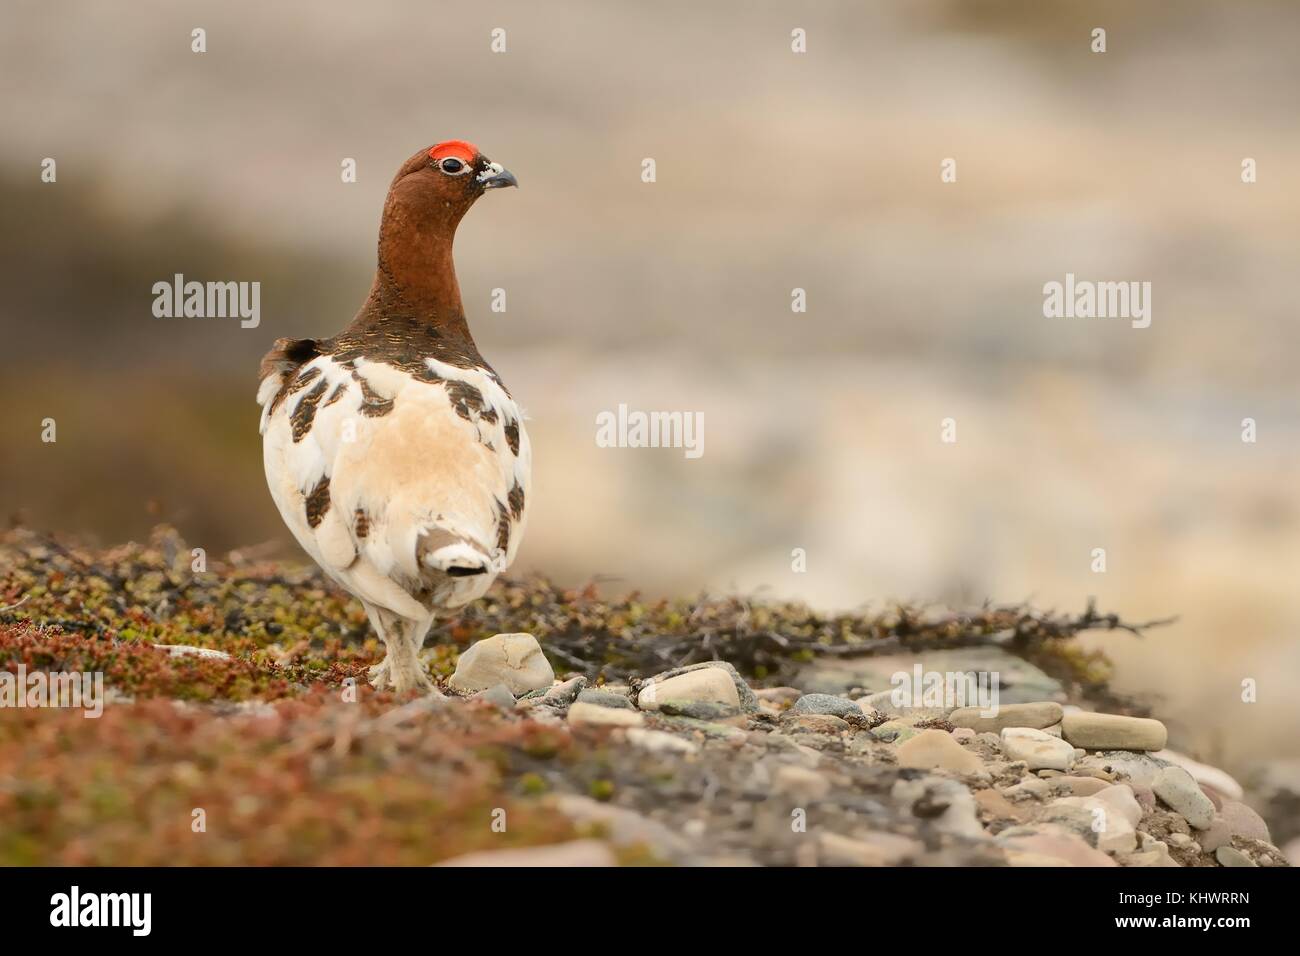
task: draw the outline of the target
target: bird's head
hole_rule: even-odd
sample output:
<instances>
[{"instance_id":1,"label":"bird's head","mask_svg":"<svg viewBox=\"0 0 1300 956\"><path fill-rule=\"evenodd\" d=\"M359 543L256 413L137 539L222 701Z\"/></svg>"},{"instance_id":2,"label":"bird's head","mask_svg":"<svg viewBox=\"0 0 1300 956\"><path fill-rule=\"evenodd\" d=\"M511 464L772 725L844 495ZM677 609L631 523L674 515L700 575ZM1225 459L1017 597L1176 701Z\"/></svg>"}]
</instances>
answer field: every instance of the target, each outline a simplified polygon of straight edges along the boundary
<instances>
[{"instance_id":1,"label":"bird's head","mask_svg":"<svg viewBox=\"0 0 1300 956\"><path fill-rule=\"evenodd\" d=\"M385 216L400 215L412 219L425 229L440 227L452 230L472 204L488 190L518 185L512 173L487 158L473 144L459 140L449 140L421 150L405 162L394 178L385 208Z\"/></svg>"}]
</instances>

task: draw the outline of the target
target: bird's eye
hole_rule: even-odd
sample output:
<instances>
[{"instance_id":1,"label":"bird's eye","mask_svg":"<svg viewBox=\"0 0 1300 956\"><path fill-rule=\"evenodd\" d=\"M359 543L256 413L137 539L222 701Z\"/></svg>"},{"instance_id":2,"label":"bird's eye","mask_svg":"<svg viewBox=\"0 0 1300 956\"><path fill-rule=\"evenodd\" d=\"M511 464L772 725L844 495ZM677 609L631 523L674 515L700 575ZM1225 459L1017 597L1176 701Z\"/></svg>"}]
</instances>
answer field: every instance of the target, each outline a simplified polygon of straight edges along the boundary
<instances>
[{"instance_id":1,"label":"bird's eye","mask_svg":"<svg viewBox=\"0 0 1300 956\"><path fill-rule=\"evenodd\" d=\"M443 172L452 175L457 175L464 171L466 165L460 160L453 157L448 157L440 161L440 167Z\"/></svg>"}]
</instances>

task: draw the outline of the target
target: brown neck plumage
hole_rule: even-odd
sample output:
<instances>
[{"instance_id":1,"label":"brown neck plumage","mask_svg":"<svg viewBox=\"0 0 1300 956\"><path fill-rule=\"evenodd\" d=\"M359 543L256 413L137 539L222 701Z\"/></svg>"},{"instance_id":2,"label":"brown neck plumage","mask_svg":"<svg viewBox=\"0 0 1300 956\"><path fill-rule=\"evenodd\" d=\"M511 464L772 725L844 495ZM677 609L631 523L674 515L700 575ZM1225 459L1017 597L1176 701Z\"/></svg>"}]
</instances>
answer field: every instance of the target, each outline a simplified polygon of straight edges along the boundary
<instances>
[{"instance_id":1,"label":"brown neck plumage","mask_svg":"<svg viewBox=\"0 0 1300 956\"><path fill-rule=\"evenodd\" d=\"M373 326L395 318L425 326L445 339L473 344L464 313L453 261L453 242L456 228L466 209L444 201L410 177L394 184L385 203L378 244L378 263L371 292L358 318L358 323Z\"/></svg>"}]
</instances>

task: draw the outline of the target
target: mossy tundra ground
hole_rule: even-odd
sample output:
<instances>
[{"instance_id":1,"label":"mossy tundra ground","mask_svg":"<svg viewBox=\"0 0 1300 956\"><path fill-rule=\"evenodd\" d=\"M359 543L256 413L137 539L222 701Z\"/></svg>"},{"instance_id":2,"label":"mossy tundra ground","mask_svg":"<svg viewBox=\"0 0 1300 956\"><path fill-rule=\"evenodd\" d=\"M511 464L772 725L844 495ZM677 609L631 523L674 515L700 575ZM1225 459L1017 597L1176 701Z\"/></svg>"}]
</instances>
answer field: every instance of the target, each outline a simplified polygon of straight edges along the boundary
<instances>
[{"instance_id":1,"label":"mossy tundra ground","mask_svg":"<svg viewBox=\"0 0 1300 956\"><path fill-rule=\"evenodd\" d=\"M102 672L109 702L97 720L70 709L0 709L0 864L430 864L467 853L611 836L617 863L672 862L682 847L664 821L717 833L701 860L784 863L800 859L783 826L764 826L736 726L678 718L674 731L694 733L705 745L688 761L678 749L628 747L611 729L535 719L487 700L401 700L368 687L365 671L383 655L359 605L306 564L289 566L231 554L196 572L193 553L174 530L159 526L147 543L98 549L17 528L0 539L0 670ZM1074 698L1133 713L1107 690L1108 666L1102 654L1079 652L1070 638L1079 630L1128 626L1089 610L1074 618L990 606L966 615L894 606L860 614L822 616L805 607L725 598L645 602L633 594L610 600L591 587L569 591L539 580L499 582L485 599L439 621L425 648L428 667L441 687L470 643L504 631L534 634L560 678L583 676L591 689L710 659L730 661L756 689L787 684L810 663L996 643L1042 668ZM886 756L843 768L842 784L853 792L825 822L853 826L855 801L886 793L899 775ZM158 644L210 649L222 655L172 654ZM932 841L926 853L953 852ZM702 792L717 805L705 814Z\"/></svg>"}]
</instances>

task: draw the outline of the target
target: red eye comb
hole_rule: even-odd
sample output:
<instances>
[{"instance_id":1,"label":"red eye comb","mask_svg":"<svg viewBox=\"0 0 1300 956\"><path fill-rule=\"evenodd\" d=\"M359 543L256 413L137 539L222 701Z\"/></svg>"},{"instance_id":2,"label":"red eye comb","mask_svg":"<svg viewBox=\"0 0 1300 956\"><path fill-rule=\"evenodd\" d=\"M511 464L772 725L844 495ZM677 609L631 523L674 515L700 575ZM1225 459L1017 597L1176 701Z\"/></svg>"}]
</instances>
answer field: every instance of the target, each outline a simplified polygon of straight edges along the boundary
<instances>
[{"instance_id":1,"label":"red eye comb","mask_svg":"<svg viewBox=\"0 0 1300 956\"><path fill-rule=\"evenodd\" d=\"M449 157L454 157L467 164L472 164L479 152L476 146L465 141L457 140L450 140L438 144L431 148L429 152L430 157L436 161Z\"/></svg>"}]
</instances>

